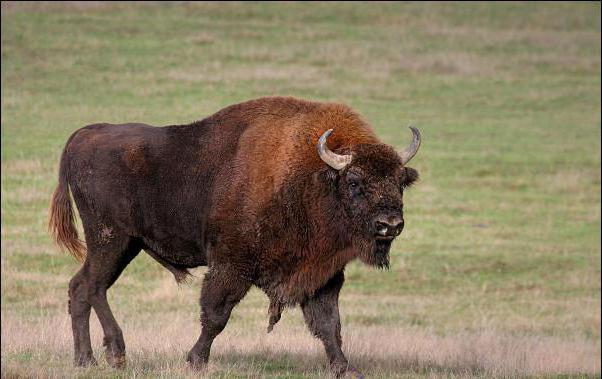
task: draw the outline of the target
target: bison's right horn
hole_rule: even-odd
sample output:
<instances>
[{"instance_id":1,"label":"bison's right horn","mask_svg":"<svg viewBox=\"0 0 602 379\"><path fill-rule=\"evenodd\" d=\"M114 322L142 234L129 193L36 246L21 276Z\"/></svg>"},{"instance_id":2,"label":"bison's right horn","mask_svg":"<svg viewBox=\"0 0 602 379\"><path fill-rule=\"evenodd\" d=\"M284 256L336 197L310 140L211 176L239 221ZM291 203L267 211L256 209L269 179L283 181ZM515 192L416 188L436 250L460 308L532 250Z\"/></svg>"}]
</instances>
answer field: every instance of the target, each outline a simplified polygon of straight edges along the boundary
<instances>
[{"instance_id":1,"label":"bison's right horn","mask_svg":"<svg viewBox=\"0 0 602 379\"><path fill-rule=\"evenodd\" d=\"M404 166L414 157L418 150L420 146L421 141L421 137L420 133L418 129L412 126L408 128L410 128L413 134L413 139L409 147L408 147L403 151L399 153L401 159Z\"/></svg>"},{"instance_id":2,"label":"bison's right horn","mask_svg":"<svg viewBox=\"0 0 602 379\"><path fill-rule=\"evenodd\" d=\"M317 146L318 153L321 159L327 164L331 167L337 170L340 170L346 167L350 163L352 159L352 155L340 155L333 152L327 147L326 138L332 133L333 129L329 129L320 137Z\"/></svg>"}]
</instances>

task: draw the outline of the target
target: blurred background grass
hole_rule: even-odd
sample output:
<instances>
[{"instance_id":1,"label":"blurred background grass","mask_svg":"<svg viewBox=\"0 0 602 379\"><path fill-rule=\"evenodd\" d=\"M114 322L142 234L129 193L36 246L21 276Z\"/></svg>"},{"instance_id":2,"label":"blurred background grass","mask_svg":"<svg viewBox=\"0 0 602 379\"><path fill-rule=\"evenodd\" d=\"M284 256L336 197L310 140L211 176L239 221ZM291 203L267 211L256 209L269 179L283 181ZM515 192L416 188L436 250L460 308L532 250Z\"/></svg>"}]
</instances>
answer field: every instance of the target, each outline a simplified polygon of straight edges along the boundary
<instances>
[{"instance_id":1,"label":"blurred background grass","mask_svg":"<svg viewBox=\"0 0 602 379\"><path fill-rule=\"evenodd\" d=\"M421 182L405 195L407 228L393 247L390 272L378 272L356 263L349 266L341 301L344 333L350 333L350 356L366 363L362 369L373 376L454 375L483 376L578 372L600 375L600 3L107 3L98 2L48 3L2 3L1 127L2 187L2 375L70 375L111 376L116 374L104 366L83 372L71 368L71 332L66 314L67 284L79 265L53 246L45 230L48 201L56 183L59 154L71 132L89 123L138 121L156 125L186 123L206 117L227 105L266 95L285 95L350 104L370 122L383 141L402 148L410 141L409 123L421 129L424 143L412 164L421 174ZM198 280L178 289L168 272L142 253L111 290L110 300L135 361L122 375L185 375L183 357L198 334ZM461 358L438 361L418 349L412 364L400 350L397 366L362 360L362 346L379 344L370 333L353 338L352 332L374 328L393 335L411 330L426 338L449 338L493 332L505 338L533 338L557 346L562 357L564 342L577 343L585 357L570 364L557 361L546 370L515 362L485 363L478 354L474 366L464 366ZM259 291L253 291L234 313L222 341L212 373L218 376L322 376L325 363L319 343L307 340L317 355L308 360L269 358L275 342L262 336L261 343L231 359L236 339L265 333L267 302ZM146 352L145 336L176 317L184 329L173 349L152 359ZM274 332L292 344L305 333L299 311L288 311ZM94 348L100 353L100 338L96 329ZM403 333L401 345L414 343ZM165 367L153 362L168 359Z\"/></svg>"}]
</instances>

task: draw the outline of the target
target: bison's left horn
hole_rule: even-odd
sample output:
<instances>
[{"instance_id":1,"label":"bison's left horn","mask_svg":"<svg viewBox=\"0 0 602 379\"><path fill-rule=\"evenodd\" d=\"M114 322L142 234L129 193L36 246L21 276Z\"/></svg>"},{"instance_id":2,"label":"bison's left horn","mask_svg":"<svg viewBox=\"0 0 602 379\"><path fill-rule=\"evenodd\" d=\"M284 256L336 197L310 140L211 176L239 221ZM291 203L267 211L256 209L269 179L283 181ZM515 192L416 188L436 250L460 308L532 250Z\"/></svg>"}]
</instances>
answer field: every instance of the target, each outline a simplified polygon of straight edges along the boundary
<instances>
[{"instance_id":1,"label":"bison's left horn","mask_svg":"<svg viewBox=\"0 0 602 379\"><path fill-rule=\"evenodd\" d=\"M321 159L327 164L331 167L337 170L340 170L347 166L352 160L352 155L340 155L333 152L327 147L326 138L332 133L333 129L329 129L321 136L318 142L317 147L318 153Z\"/></svg>"},{"instance_id":2,"label":"bison's left horn","mask_svg":"<svg viewBox=\"0 0 602 379\"><path fill-rule=\"evenodd\" d=\"M421 141L421 137L420 133L418 129L412 126L408 128L410 128L413 134L413 139L409 147L408 147L403 151L399 153L401 159L404 166L414 157L418 150L420 146Z\"/></svg>"}]
</instances>

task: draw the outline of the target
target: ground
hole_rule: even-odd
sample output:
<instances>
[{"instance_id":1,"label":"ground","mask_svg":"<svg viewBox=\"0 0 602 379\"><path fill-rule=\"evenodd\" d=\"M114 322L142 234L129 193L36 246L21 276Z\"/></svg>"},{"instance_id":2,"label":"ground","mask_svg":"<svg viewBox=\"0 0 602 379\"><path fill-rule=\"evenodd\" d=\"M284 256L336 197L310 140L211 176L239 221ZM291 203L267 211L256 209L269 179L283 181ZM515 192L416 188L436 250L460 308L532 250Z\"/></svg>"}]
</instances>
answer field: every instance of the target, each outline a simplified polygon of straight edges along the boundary
<instances>
[{"instance_id":1,"label":"ground","mask_svg":"<svg viewBox=\"0 0 602 379\"><path fill-rule=\"evenodd\" d=\"M1 198L2 220L2 377L193 377L184 356L199 334L199 283L205 269L197 269L191 283L177 286L169 273L143 253L132 263L111 290L109 300L125 335L129 364L123 372L109 368L102 357L101 335L96 316L92 316L93 347L100 366L87 369L73 368L71 331L67 307L67 284L79 264L53 246L46 230L48 204L57 180L58 159L65 142L74 130L89 123L138 121L158 125L193 122L231 104L266 95L290 95L316 100L345 102L359 111L373 126L383 141L401 148L410 141L409 123L421 128L424 144L411 165L421 173L421 181L405 195L406 229L393 245L390 271L380 271L351 263L341 297L344 347L352 363L370 377L492 377L558 375L600 376L600 3L227 3L2 3ZM268 300L254 289L236 309L224 333L215 340L210 377L322 377L327 371L323 347L306 332L299 309L288 310L272 333L266 334Z\"/></svg>"}]
</instances>

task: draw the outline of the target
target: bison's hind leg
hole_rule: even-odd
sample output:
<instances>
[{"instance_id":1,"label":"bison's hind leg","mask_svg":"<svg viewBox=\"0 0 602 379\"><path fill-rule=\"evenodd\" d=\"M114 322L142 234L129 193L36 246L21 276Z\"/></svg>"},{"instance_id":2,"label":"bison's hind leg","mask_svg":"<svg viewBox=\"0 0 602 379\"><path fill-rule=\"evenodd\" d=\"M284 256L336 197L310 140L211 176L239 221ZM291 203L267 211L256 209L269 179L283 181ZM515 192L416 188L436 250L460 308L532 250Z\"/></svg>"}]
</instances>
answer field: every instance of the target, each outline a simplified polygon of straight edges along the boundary
<instances>
[{"instance_id":1,"label":"bison's hind leg","mask_svg":"<svg viewBox=\"0 0 602 379\"><path fill-rule=\"evenodd\" d=\"M125 345L121 329L117 323L108 304L106 295L107 291L118 278L125 268L140 251L142 245L140 241L125 235L120 235L113 229L105 226L92 228L84 222L88 252L84 265L70 283L70 310L74 335L75 353L75 364L83 365L95 362L90 345L89 324L90 306L94 308L103 330L104 336L103 344L106 348L106 357L109 364L114 367L123 367L125 363Z\"/></svg>"},{"instance_id":2,"label":"bison's hind leg","mask_svg":"<svg viewBox=\"0 0 602 379\"><path fill-rule=\"evenodd\" d=\"M68 311L71 317L74 342L74 364L77 366L83 366L94 365L97 363L93 355L90 339L89 321L91 310L91 306L88 301L88 277L89 267L85 264L72 279L69 284L69 294Z\"/></svg>"}]
</instances>

